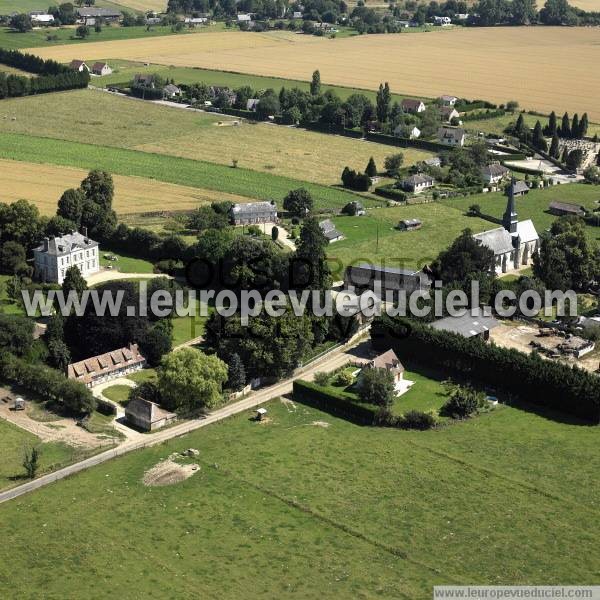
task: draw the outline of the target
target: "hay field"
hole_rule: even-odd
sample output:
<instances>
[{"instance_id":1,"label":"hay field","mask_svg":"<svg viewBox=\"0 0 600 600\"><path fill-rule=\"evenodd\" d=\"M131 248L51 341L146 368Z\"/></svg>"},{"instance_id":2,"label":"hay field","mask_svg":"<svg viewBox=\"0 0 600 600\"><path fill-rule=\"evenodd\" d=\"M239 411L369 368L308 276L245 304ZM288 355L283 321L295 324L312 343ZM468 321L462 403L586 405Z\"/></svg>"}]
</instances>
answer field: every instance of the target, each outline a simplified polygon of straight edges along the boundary
<instances>
[{"instance_id":1,"label":"hay field","mask_svg":"<svg viewBox=\"0 0 600 600\"><path fill-rule=\"evenodd\" d=\"M0 195L0 202L11 202L18 199L25 199L35 204L39 209L41 214L51 216L56 213L57 202L64 190L77 186L87 174L85 170L73 168L8 160L0 160L0 180L2 184ZM201 204L217 200L230 200L234 202L245 202L251 199L237 195L172 184L145 178L114 175L115 191L114 207L119 215L158 211L181 210L192 210Z\"/></svg>"},{"instance_id":2,"label":"hay field","mask_svg":"<svg viewBox=\"0 0 600 600\"><path fill-rule=\"evenodd\" d=\"M436 35L425 33L406 35L368 35L334 40L285 33L269 34L222 32L199 35L85 44L85 59L118 58L178 66L193 66L288 78L307 79L315 68L320 68L322 80L326 83L371 89L388 80L394 92L432 97L444 93L499 102L515 99L524 107L548 113L552 111L587 112L593 120L600 120L600 78L592 76L600 62L600 34L597 28L500 27L496 28L459 28ZM41 56L65 62L73 58L71 49L64 46L32 50Z\"/></svg>"},{"instance_id":3,"label":"hay field","mask_svg":"<svg viewBox=\"0 0 600 600\"><path fill-rule=\"evenodd\" d=\"M93 90L79 90L58 95L44 95L5 100L0 106L0 131L27 134L74 141L87 141L104 146L115 146L227 165L237 159L239 167L316 183L337 184L344 165L363 171L371 155L378 166L383 167L384 157L397 151L391 146L276 125L243 123L237 127L230 124L238 120L228 117L173 108ZM431 153L413 149L403 150L406 165L430 157Z\"/></svg>"}]
</instances>

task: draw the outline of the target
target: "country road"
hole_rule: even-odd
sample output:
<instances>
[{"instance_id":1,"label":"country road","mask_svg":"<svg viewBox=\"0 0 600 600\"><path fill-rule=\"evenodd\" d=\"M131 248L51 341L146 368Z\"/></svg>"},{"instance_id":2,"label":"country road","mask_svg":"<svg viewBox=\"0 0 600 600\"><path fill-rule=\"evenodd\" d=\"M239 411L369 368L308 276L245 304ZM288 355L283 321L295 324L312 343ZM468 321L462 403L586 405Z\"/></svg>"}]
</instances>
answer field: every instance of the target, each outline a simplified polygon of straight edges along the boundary
<instances>
[{"instance_id":1,"label":"country road","mask_svg":"<svg viewBox=\"0 0 600 600\"><path fill-rule=\"evenodd\" d=\"M331 371L360 356L366 356L369 348L368 342L359 340L366 332L362 331L343 346L337 348L303 368L298 369L292 377L253 393L241 400L218 409L201 418L184 422L159 432L144 435L142 440L128 440L119 446L29 482L0 493L0 503L10 500L64 478L132 451L156 445L191 432L239 413L255 408L268 401L291 392L294 379L312 379L317 371Z\"/></svg>"}]
</instances>

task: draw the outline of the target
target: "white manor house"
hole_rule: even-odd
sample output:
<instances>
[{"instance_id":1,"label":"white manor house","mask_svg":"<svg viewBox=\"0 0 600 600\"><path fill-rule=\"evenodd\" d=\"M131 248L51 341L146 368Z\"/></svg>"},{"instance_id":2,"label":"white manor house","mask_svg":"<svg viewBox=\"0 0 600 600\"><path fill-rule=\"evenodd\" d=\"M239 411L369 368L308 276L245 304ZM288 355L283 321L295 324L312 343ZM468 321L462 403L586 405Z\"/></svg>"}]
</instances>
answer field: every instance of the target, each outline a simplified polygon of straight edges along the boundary
<instances>
[{"instance_id":1,"label":"white manor house","mask_svg":"<svg viewBox=\"0 0 600 600\"><path fill-rule=\"evenodd\" d=\"M99 257L99 243L87 237L87 232L84 228L84 234L75 231L58 237L44 238L42 245L33 250L34 255L35 277L44 282L62 284L67 270L72 266L77 266L83 277L85 277L100 270Z\"/></svg>"}]
</instances>

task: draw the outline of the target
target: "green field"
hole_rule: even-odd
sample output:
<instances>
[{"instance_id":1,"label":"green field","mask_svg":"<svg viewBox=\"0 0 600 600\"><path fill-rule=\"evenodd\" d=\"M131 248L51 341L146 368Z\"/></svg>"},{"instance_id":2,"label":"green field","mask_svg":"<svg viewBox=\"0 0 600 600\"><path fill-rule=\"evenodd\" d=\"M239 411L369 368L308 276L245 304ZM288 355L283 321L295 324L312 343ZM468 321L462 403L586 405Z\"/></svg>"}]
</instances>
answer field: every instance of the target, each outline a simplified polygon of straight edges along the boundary
<instances>
[{"instance_id":1,"label":"green field","mask_svg":"<svg viewBox=\"0 0 600 600\"><path fill-rule=\"evenodd\" d=\"M57 142L50 138L4 133L0 133L0 158L77 167L87 169L103 169L115 174L149 177L162 181L217 191L230 192L257 199L283 199L290 189L304 187L311 192L318 207L338 208L357 198L355 194L294 179L261 173L241 168L234 169L223 165L125 149L74 142ZM367 199L363 202L366 206L380 204ZM166 201L164 210L170 210Z\"/></svg>"},{"instance_id":2,"label":"green field","mask_svg":"<svg viewBox=\"0 0 600 600\"><path fill-rule=\"evenodd\" d=\"M357 426L297 403L294 408L275 401L268 405L268 424L253 423L249 412L158 447L136 452L0 506L0 520L4 543L0 552L0 590L8 597L81 597L88 592L92 575L95 598L111 596L118 587L123 597L151 596L155 597L284 598L405 598L411 600L430 599L432 584L594 584L600 575L600 564L596 550L599 527L597 428L565 422L553 414L538 415L507 407L439 431L415 432ZM198 447L201 472L174 486L148 488L140 482L145 471L172 452ZM314 426L315 421L329 423L329 427Z\"/></svg>"},{"instance_id":3,"label":"green field","mask_svg":"<svg viewBox=\"0 0 600 600\"><path fill-rule=\"evenodd\" d=\"M47 0L0 0L0 15L25 12L28 13L35 10L47 10L49 5ZM133 0L131 3L127 0L123 0L120 2L112 2L109 0L97 0L93 6L112 8L119 10L125 10L134 11L140 6L144 6L144 0ZM151 0L148 3L148 8L153 8L157 4L156 0Z\"/></svg>"},{"instance_id":4,"label":"green field","mask_svg":"<svg viewBox=\"0 0 600 600\"><path fill-rule=\"evenodd\" d=\"M74 448L65 444L52 442L42 444L40 439L34 435L0 418L0 454L3 458L0 462L0 490L23 483L24 470L22 465L24 452L33 447L38 447L40 451L40 462L39 475L55 470L60 466L65 466L77 459L79 455Z\"/></svg>"},{"instance_id":5,"label":"green field","mask_svg":"<svg viewBox=\"0 0 600 600\"><path fill-rule=\"evenodd\" d=\"M296 128L282 127L266 123L248 122L212 114L163 106L92 90L79 90L58 95L46 95L8 100L2 103L3 114L11 117L0 121L0 131L19 133L77 141L89 139L92 131L94 144L101 146L114 146L222 164L230 167L237 160L237 166L261 172L329 185L340 183L341 170L347 165L363 171L371 155L381 167L386 156L394 152L390 146ZM431 153L408 148L404 153L405 164L409 165L430 157ZM50 112L53 116L52 120L44 117Z\"/></svg>"},{"instance_id":6,"label":"green field","mask_svg":"<svg viewBox=\"0 0 600 600\"><path fill-rule=\"evenodd\" d=\"M469 226L476 232L483 231L491 227L488 222L477 218L467 219L461 210L435 202L426 204L402 206L390 208L380 208L369 211L366 216L356 217L339 216L333 219L338 230L344 234L345 239L329 245L327 253L334 273L334 280L343 280L343 269L350 263L368 262L379 263L385 261L386 266L397 267L421 267L432 262L440 251L449 246L462 230ZM424 223L420 230L409 232L401 232L395 227L400 219L419 218Z\"/></svg>"},{"instance_id":7,"label":"green field","mask_svg":"<svg viewBox=\"0 0 600 600\"><path fill-rule=\"evenodd\" d=\"M7 294L7 282L12 278L7 275L0 275L0 313L9 314L23 314L23 310L21 306L13 301Z\"/></svg>"},{"instance_id":8,"label":"green field","mask_svg":"<svg viewBox=\"0 0 600 600\"><path fill-rule=\"evenodd\" d=\"M551 224L557 217L547 212L549 204L553 201L560 201L584 206L591 210L600 207L600 187L586 184L574 184L561 185L539 190L532 190L526 195L516 199L516 204L519 220L532 219L539 234L550 228ZM506 197L500 193L469 196L465 198L454 198L442 201L443 205L466 212L471 205L480 204L483 213L498 218L502 217L506 206ZM600 227L587 226L586 231L590 241L600 244ZM475 230L470 217L465 223L470 227ZM490 223L486 229L490 229L495 226Z\"/></svg>"},{"instance_id":9,"label":"green field","mask_svg":"<svg viewBox=\"0 0 600 600\"><path fill-rule=\"evenodd\" d=\"M148 261L127 256L110 251L111 252L101 252L100 257L100 265L103 267L111 266L116 271L124 273L145 273L152 274L154 271L154 267L152 263ZM104 254L111 255L117 257L118 261L111 261L105 258Z\"/></svg>"}]
</instances>

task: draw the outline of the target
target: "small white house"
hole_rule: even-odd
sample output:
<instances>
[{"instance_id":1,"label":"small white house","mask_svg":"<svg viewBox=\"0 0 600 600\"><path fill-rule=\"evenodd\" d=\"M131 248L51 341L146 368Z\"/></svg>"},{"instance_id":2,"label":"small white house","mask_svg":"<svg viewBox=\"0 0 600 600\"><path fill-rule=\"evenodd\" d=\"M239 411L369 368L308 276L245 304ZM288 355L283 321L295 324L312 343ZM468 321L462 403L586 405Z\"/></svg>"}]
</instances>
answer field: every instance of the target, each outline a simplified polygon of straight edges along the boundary
<instances>
[{"instance_id":1,"label":"small white house","mask_svg":"<svg viewBox=\"0 0 600 600\"><path fill-rule=\"evenodd\" d=\"M461 128L447 127L441 127L438 131L438 139L440 143L450 146L464 146L466 135L465 130Z\"/></svg>"},{"instance_id":2,"label":"small white house","mask_svg":"<svg viewBox=\"0 0 600 600\"><path fill-rule=\"evenodd\" d=\"M53 15L49 14L31 13L30 18L33 26L47 26L53 24L55 19Z\"/></svg>"},{"instance_id":3,"label":"small white house","mask_svg":"<svg viewBox=\"0 0 600 600\"><path fill-rule=\"evenodd\" d=\"M488 165L481 168L481 173L483 181L487 184L497 184L505 178L510 174L510 170L501 164L496 163L494 164Z\"/></svg>"},{"instance_id":4,"label":"small white house","mask_svg":"<svg viewBox=\"0 0 600 600\"><path fill-rule=\"evenodd\" d=\"M181 92L180 88L173 84L168 84L163 88L163 92L166 98L174 98L180 96Z\"/></svg>"},{"instance_id":5,"label":"small white house","mask_svg":"<svg viewBox=\"0 0 600 600\"><path fill-rule=\"evenodd\" d=\"M441 95L440 99L442 106L455 106L455 105L458 100L458 98L454 96L450 95Z\"/></svg>"},{"instance_id":6,"label":"small white house","mask_svg":"<svg viewBox=\"0 0 600 600\"><path fill-rule=\"evenodd\" d=\"M93 75L100 76L110 75L113 71L111 67L107 63L103 62L97 62L92 65L91 72Z\"/></svg>"},{"instance_id":7,"label":"small white house","mask_svg":"<svg viewBox=\"0 0 600 600\"><path fill-rule=\"evenodd\" d=\"M413 127L400 125L394 129L394 136L399 137L407 137L410 139L415 139L420 137L421 133L420 129L414 125Z\"/></svg>"},{"instance_id":8,"label":"small white house","mask_svg":"<svg viewBox=\"0 0 600 600\"><path fill-rule=\"evenodd\" d=\"M256 111L258 103L259 103L260 99L254 98L250 99L248 99L246 105L246 110L251 111Z\"/></svg>"},{"instance_id":9,"label":"small white house","mask_svg":"<svg viewBox=\"0 0 600 600\"><path fill-rule=\"evenodd\" d=\"M70 68L78 72L88 71L89 73L90 69L84 61L75 59L73 60L72 60L70 64Z\"/></svg>"},{"instance_id":10,"label":"small white house","mask_svg":"<svg viewBox=\"0 0 600 600\"><path fill-rule=\"evenodd\" d=\"M237 21L240 22L250 22L252 19L251 15L249 14L237 14Z\"/></svg>"},{"instance_id":11,"label":"small white house","mask_svg":"<svg viewBox=\"0 0 600 600\"><path fill-rule=\"evenodd\" d=\"M425 111L426 109L424 102L418 99L413 99L407 98L402 100L401 106L402 111L406 113L417 114Z\"/></svg>"},{"instance_id":12,"label":"small white house","mask_svg":"<svg viewBox=\"0 0 600 600\"><path fill-rule=\"evenodd\" d=\"M435 185L435 179L425 174L416 174L407 178L402 181L402 186L404 190L417 194L431 188Z\"/></svg>"}]
</instances>

